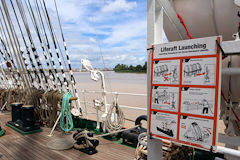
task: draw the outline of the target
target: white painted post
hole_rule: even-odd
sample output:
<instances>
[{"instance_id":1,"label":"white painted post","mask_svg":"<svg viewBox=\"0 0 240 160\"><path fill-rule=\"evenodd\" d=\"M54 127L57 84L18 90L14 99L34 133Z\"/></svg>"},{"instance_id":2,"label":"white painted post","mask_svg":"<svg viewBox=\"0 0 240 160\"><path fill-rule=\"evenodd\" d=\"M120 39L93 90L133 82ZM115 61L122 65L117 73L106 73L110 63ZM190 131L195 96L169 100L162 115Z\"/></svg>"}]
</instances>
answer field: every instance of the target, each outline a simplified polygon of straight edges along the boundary
<instances>
[{"instance_id":1,"label":"white painted post","mask_svg":"<svg viewBox=\"0 0 240 160\"><path fill-rule=\"evenodd\" d=\"M157 9L156 8L156 0L148 0L147 3L147 48L152 48L152 45L158 43L163 43L163 8ZM148 136L147 142L148 148L148 159L151 160L162 160L162 155L163 157L162 150L162 141L157 139L152 139ZM148 95L147 98L147 104L150 104L150 85L151 81L150 77L151 65L151 56L152 50L148 50L147 53L148 57L148 61L147 80ZM149 116L149 105L148 107L148 118Z\"/></svg>"},{"instance_id":2,"label":"white painted post","mask_svg":"<svg viewBox=\"0 0 240 160\"><path fill-rule=\"evenodd\" d=\"M85 109L86 118L88 121L88 114L86 101L86 97L85 92L87 91L83 90L83 96ZM80 102L79 101L79 103L80 103Z\"/></svg>"}]
</instances>

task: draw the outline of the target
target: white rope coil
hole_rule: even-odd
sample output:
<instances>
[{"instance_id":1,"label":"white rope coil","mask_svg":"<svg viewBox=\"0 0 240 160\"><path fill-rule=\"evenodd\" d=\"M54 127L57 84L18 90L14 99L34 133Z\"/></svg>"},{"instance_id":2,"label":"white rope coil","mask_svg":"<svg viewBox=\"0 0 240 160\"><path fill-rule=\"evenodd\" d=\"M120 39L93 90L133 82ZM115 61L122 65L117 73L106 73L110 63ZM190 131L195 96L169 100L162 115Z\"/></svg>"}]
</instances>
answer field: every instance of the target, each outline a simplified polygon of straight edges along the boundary
<instances>
[{"instance_id":1,"label":"white rope coil","mask_svg":"<svg viewBox=\"0 0 240 160\"><path fill-rule=\"evenodd\" d=\"M114 131L121 130L123 126L125 119L124 120L124 115L121 109L117 103L113 103L109 109L108 113L106 117L106 120L104 122L105 127L108 132L112 132Z\"/></svg>"}]
</instances>

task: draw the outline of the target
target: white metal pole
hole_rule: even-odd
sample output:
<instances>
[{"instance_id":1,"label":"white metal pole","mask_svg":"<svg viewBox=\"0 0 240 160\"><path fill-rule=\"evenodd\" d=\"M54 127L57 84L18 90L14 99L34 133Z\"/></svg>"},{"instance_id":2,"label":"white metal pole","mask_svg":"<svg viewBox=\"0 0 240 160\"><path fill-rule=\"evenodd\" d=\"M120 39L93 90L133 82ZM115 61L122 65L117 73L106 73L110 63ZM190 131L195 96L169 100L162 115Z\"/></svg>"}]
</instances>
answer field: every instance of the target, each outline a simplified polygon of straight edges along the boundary
<instances>
[{"instance_id":1,"label":"white metal pole","mask_svg":"<svg viewBox=\"0 0 240 160\"><path fill-rule=\"evenodd\" d=\"M228 147L217 146L217 152L220 153L233 156L233 157L237 157L240 158L240 151L238 150L227 148Z\"/></svg>"},{"instance_id":2,"label":"white metal pole","mask_svg":"<svg viewBox=\"0 0 240 160\"><path fill-rule=\"evenodd\" d=\"M156 10L156 0L148 0L147 3L147 48L152 48L152 45L158 43L163 43L163 8ZM162 155L163 157L162 150L162 141L157 139L152 139L148 136L147 140L148 150L148 160L162 160ZM148 55L148 61L147 80L147 94L148 92L147 101L148 106L150 103L150 81L151 81L150 77L151 59L151 55L152 51L150 50L149 49L147 53ZM149 116L149 105L148 107L148 118Z\"/></svg>"},{"instance_id":3,"label":"white metal pole","mask_svg":"<svg viewBox=\"0 0 240 160\"><path fill-rule=\"evenodd\" d=\"M99 72L101 76L102 82L103 96L104 101L105 113L106 115L108 113L108 109L106 96L106 92L105 79L103 72L99 71Z\"/></svg>"},{"instance_id":4,"label":"white metal pole","mask_svg":"<svg viewBox=\"0 0 240 160\"><path fill-rule=\"evenodd\" d=\"M83 92L83 96L85 109L86 118L88 121L88 114L86 101L85 89ZM79 102L80 104L80 101Z\"/></svg>"},{"instance_id":5,"label":"white metal pole","mask_svg":"<svg viewBox=\"0 0 240 160\"><path fill-rule=\"evenodd\" d=\"M57 125L59 120L60 120L62 112L60 112L60 113L51 131L49 135L47 135L51 137L53 132L55 129Z\"/></svg>"},{"instance_id":6,"label":"white metal pole","mask_svg":"<svg viewBox=\"0 0 240 160\"><path fill-rule=\"evenodd\" d=\"M222 75L240 75L240 68L222 68Z\"/></svg>"}]
</instances>

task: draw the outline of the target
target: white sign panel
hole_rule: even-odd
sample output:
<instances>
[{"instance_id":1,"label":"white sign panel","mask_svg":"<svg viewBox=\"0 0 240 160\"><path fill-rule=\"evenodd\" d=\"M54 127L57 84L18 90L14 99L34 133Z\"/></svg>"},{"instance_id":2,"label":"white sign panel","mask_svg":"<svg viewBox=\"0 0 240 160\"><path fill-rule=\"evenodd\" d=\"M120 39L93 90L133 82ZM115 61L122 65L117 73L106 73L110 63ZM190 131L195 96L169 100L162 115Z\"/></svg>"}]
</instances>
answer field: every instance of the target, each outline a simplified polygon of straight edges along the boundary
<instances>
[{"instance_id":1,"label":"white sign panel","mask_svg":"<svg viewBox=\"0 0 240 160\"><path fill-rule=\"evenodd\" d=\"M218 123L218 111L220 106L221 66L221 54L216 42L217 41L221 44L221 37L207 37L209 38L204 38L159 44L153 46L151 65L151 81L150 94L148 135L152 137L170 140L175 142L201 149L214 151L216 150L218 135L217 129Z\"/></svg>"},{"instance_id":2,"label":"white sign panel","mask_svg":"<svg viewBox=\"0 0 240 160\"><path fill-rule=\"evenodd\" d=\"M163 84L179 84L180 74L179 75L180 67L180 61L178 60L168 60L166 61L155 61L153 65L153 83L156 84L160 83Z\"/></svg>"},{"instance_id":3,"label":"white sign panel","mask_svg":"<svg viewBox=\"0 0 240 160\"><path fill-rule=\"evenodd\" d=\"M180 134L179 139L187 142L201 145L205 148L210 148L208 147L212 145L213 133L213 120L207 119L198 118L194 117L186 116L181 116L180 119Z\"/></svg>"},{"instance_id":4,"label":"white sign panel","mask_svg":"<svg viewBox=\"0 0 240 160\"><path fill-rule=\"evenodd\" d=\"M151 122L152 133L155 134L167 137L173 138L177 138L177 130L178 116L173 114L169 114L158 112L153 112L151 118L152 116L153 122L152 124Z\"/></svg>"},{"instance_id":5,"label":"white sign panel","mask_svg":"<svg viewBox=\"0 0 240 160\"><path fill-rule=\"evenodd\" d=\"M216 41L216 37L208 37L206 38L201 38L197 39L180 41L154 45L154 53L153 58L156 59L160 58L164 58L169 57L167 58L176 57L186 57L193 56L206 55L210 55L216 53L217 48Z\"/></svg>"},{"instance_id":6,"label":"white sign panel","mask_svg":"<svg viewBox=\"0 0 240 160\"><path fill-rule=\"evenodd\" d=\"M200 85L215 85L216 73L216 58L195 58L191 59L183 59L183 70L182 74L183 78L183 84Z\"/></svg>"},{"instance_id":7,"label":"white sign panel","mask_svg":"<svg viewBox=\"0 0 240 160\"><path fill-rule=\"evenodd\" d=\"M215 89L211 88L198 88L182 87L182 91L181 92L182 96L181 103L181 112L184 113L194 114L208 116L214 116L215 96Z\"/></svg>"},{"instance_id":8,"label":"white sign panel","mask_svg":"<svg viewBox=\"0 0 240 160\"><path fill-rule=\"evenodd\" d=\"M179 101L179 88L177 87L168 87L154 86L152 89L152 108L155 109L170 111L178 111Z\"/></svg>"}]
</instances>

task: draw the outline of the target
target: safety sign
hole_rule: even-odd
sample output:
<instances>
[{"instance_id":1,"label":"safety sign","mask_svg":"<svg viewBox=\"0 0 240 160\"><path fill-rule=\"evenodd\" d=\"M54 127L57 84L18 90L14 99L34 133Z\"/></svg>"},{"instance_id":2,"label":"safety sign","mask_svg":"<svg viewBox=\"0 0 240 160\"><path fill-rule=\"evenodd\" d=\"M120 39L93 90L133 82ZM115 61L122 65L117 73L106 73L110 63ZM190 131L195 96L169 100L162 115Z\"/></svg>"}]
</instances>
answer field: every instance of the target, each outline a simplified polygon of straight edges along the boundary
<instances>
[{"instance_id":1,"label":"safety sign","mask_svg":"<svg viewBox=\"0 0 240 160\"><path fill-rule=\"evenodd\" d=\"M178 60L173 60L171 61L155 61L153 65L153 83L156 84L179 84L179 73L180 61Z\"/></svg>"},{"instance_id":2,"label":"safety sign","mask_svg":"<svg viewBox=\"0 0 240 160\"><path fill-rule=\"evenodd\" d=\"M184 113L194 114L201 115L210 116L214 116L214 112L215 94L215 89L211 88L198 88L182 87L182 92L181 90L182 95L181 106L181 112Z\"/></svg>"},{"instance_id":3,"label":"safety sign","mask_svg":"<svg viewBox=\"0 0 240 160\"><path fill-rule=\"evenodd\" d=\"M207 148L212 145L213 120L209 119L205 119L187 116L181 116L180 119L180 132L179 139L183 141L186 141L191 143L195 143L203 146Z\"/></svg>"},{"instance_id":4,"label":"safety sign","mask_svg":"<svg viewBox=\"0 0 240 160\"><path fill-rule=\"evenodd\" d=\"M170 140L179 143L201 149L215 151L218 140L218 112L220 107L221 65L221 56L220 49L217 45L217 41L221 44L221 36L214 36L216 37L211 37L188 40L153 45L151 62L151 72L149 88L149 118L148 133L150 137Z\"/></svg>"},{"instance_id":5,"label":"safety sign","mask_svg":"<svg viewBox=\"0 0 240 160\"><path fill-rule=\"evenodd\" d=\"M155 109L165 110L174 111L178 112L178 106L179 92L179 88L177 87L169 87L153 86L152 91L152 108Z\"/></svg>"},{"instance_id":6,"label":"safety sign","mask_svg":"<svg viewBox=\"0 0 240 160\"><path fill-rule=\"evenodd\" d=\"M197 84L206 85L215 85L216 67L216 58L203 58L199 59L193 58L191 59L183 59L183 70L182 74L183 78L183 84L192 84L199 85Z\"/></svg>"},{"instance_id":7,"label":"safety sign","mask_svg":"<svg viewBox=\"0 0 240 160\"><path fill-rule=\"evenodd\" d=\"M164 113L158 112L153 112L152 114L152 118L153 122L151 123L152 133L167 137L177 138L177 129L178 117L177 115Z\"/></svg>"}]
</instances>

